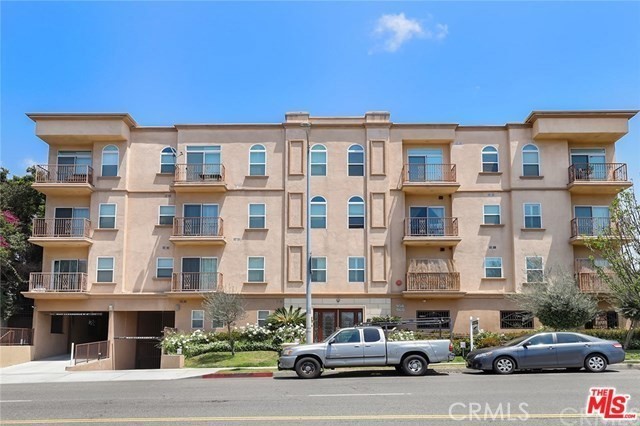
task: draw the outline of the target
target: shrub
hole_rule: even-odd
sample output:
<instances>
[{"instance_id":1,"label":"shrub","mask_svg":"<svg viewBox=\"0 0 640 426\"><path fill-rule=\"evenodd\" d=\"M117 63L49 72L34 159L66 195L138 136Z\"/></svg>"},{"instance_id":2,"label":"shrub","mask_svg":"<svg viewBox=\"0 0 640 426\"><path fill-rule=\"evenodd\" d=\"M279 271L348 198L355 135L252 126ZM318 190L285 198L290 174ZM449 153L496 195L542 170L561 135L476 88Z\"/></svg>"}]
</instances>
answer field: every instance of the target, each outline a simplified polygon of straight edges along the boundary
<instances>
[{"instance_id":1,"label":"shrub","mask_svg":"<svg viewBox=\"0 0 640 426\"><path fill-rule=\"evenodd\" d=\"M276 309L267 319L267 326L272 329L277 329L284 326L304 326L306 323L306 312L302 312L300 307L294 310L292 305L288 310L283 307Z\"/></svg>"}]
</instances>

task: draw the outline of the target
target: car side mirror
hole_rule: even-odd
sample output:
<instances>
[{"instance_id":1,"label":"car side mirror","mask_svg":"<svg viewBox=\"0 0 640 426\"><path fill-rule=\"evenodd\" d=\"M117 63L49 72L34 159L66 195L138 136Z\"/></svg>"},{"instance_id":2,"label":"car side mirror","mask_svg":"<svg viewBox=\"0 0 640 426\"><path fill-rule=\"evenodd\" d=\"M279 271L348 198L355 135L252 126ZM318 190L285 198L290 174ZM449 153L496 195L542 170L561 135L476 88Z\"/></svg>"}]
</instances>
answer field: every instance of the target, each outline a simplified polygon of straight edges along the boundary
<instances>
[{"instance_id":1,"label":"car side mirror","mask_svg":"<svg viewBox=\"0 0 640 426\"><path fill-rule=\"evenodd\" d=\"M526 348L531 344L528 342L526 342L521 345L525 348Z\"/></svg>"}]
</instances>

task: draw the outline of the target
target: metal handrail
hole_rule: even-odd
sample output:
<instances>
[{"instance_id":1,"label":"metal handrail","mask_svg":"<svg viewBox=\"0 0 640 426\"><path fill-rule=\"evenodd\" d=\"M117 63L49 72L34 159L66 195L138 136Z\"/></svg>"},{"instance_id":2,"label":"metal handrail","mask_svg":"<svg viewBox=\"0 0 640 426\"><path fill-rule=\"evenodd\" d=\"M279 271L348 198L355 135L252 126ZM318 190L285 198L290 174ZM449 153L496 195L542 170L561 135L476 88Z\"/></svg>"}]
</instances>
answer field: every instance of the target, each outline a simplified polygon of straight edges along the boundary
<instances>
[{"instance_id":1,"label":"metal handrail","mask_svg":"<svg viewBox=\"0 0 640 426\"><path fill-rule=\"evenodd\" d=\"M586 236L599 236L609 231L612 224L611 219L607 217L579 217L571 220L571 237Z\"/></svg>"},{"instance_id":2,"label":"metal handrail","mask_svg":"<svg viewBox=\"0 0 640 426\"><path fill-rule=\"evenodd\" d=\"M212 236L217 237L223 235L223 220L219 217L174 217L173 236Z\"/></svg>"},{"instance_id":3,"label":"metal handrail","mask_svg":"<svg viewBox=\"0 0 640 426\"><path fill-rule=\"evenodd\" d=\"M407 217L405 220L405 236L431 237L446 236L458 236L458 219L453 217L437 218L419 218Z\"/></svg>"},{"instance_id":4,"label":"metal handrail","mask_svg":"<svg viewBox=\"0 0 640 426\"><path fill-rule=\"evenodd\" d=\"M36 272L38 273L31 273L29 281L29 292L59 292L63 293L76 292L87 292L87 274L78 272L74 273Z\"/></svg>"},{"instance_id":5,"label":"metal handrail","mask_svg":"<svg viewBox=\"0 0 640 426\"><path fill-rule=\"evenodd\" d=\"M83 218L33 218L32 237L76 238L90 238L91 224L90 220Z\"/></svg>"},{"instance_id":6,"label":"metal handrail","mask_svg":"<svg viewBox=\"0 0 640 426\"><path fill-rule=\"evenodd\" d=\"M404 182L422 183L431 182L456 182L456 164L405 164L403 168L403 178Z\"/></svg>"},{"instance_id":7,"label":"metal handrail","mask_svg":"<svg viewBox=\"0 0 640 426\"><path fill-rule=\"evenodd\" d=\"M109 358L110 354L109 346L110 348L109 339L104 341L99 341L75 345L74 356L74 365L80 363L87 363L93 360L99 360Z\"/></svg>"},{"instance_id":8,"label":"metal handrail","mask_svg":"<svg viewBox=\"0 0 640 426\"><path fill-rule=\"evenodd\" d=\"M627 166L625 163L577 163L571 165L568 170L569 174L569 182L582 181L590 182L594 181L613 182L624 182L628 181Z\"/></svg>"},{"instance_id":9,"label":"metal handrail","mask_svg":"<svg viewBox=\"0 0 640 426\"><path fill-rule=\"evenodd\" d=\"M42 183L83 184L87 183L93 185L93 168L88 165L69 165L46 164L42 165L37 165L36 168L35 183Z\"/></svg>"},{"instance_id":10,"label":"metal handrail","mask_svg":"<svg viewBox=\"0 0 640 426\"><path fill-rule=\"evenodd\" d=\"M209 182L220 183L225 181L225 168L223 164L215 163L217 164L176 164L175 169L175 182L205 183Z\"/></svg>"},{"instance_id":11,"label":"metal handrail","mask_svg":"<svg viewBox=\"0 0 640 426\"><path fill-rule=\"evenodd\" d=\"M222 290L223 276L221 272L182 272L180 273L173 273L172 282L172 292L213 292Z\"/></svg>"},{"instance_id":12,"label":"metal handrail","mask_svg":"<svg viewBox=\"0 0 640 426\"><path fill-rule=\"evenodd\" d=\"M20 346L25 345L29 346L33 344L33 329L29 328L22 328L0 327L0 346Z\"/></svg>"}]
</instances>

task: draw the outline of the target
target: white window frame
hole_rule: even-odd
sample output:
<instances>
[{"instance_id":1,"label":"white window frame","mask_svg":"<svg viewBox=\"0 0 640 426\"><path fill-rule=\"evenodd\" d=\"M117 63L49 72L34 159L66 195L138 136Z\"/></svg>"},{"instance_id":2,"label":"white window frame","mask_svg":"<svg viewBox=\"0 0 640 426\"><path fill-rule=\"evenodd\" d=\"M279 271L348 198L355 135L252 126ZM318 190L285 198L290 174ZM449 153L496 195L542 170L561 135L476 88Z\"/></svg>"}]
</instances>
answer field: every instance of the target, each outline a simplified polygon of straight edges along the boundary
<instances>
[{"instance_id":1,"label":"white window frame","mask_svg":"<svg viewBox=\"0 0 640 426\"><path fill-rule=\"evenodd\" d=\"M526 229L543 229L543 223L542 216L543 218L542 209L542 205L541 203L529 202L525 202L527 203L523 203L523 228ZM537 205L539 208L540 227L537 228L533 227L530 228L526 226L526 218L529 217L539 217L535 215L527 215L526 210L528 205Z\"/></svg>"},{"instance_id":2,"label":"white window frame","mask_svg":"<svg viewBox=\"0 0 640 426\"><path fill-rule=\"evenodd\" d=\"M157 257L156 260L156 273L155 277L161 279L172 278L174 270L175 265L174 264L174 259L171 257ZM171 268L170 268L171 271L168 277L161 277L158 273L160 269L169 269L168 267L160 267L160 261L162 260L170 260L171 262Z\"/></svg>"},{"instance_id":3,"label":"white window frame","mask_svg":"<svg viewBox=\"0 0 640 426\"><path fill-rule=\"evenodd\" d=\"M528 143L522 147L521 151L522 167L522 177L539 177L542 175L541 170L541 165L540 150L538 146L532 143ZM533 150L529 151L524 151L526 147L531 147L535 148L535 152L537 156L537 162L533 163L529 163L525 162L525 152L529 152L530 153L534 152ZM535 175L525 175L525 166L529 166L536 165L538 169L538 173Z\"/></svg>"},{"instance_id":4,"label":"white window frame","mask_svg":"<svg viewBox=\"0 0 640 426\"><path fill-rule=\"evenodd\" d=\"M495 216L495 214L487 214L486 211L486 207L492 207L497 206L498 208L498 220L499 218L498 224L502 224L501 205L499 204L484 204L483 207L483 224L488 225L495 225L497 224L487 223L486 218L486 216Z\"/></svg>"},{"instance_id":5,"label":"white window frame","mask_svg":"<svg viewBox=\"0 0 640 426\"><path fill-rule=\"evenodd\" d=\"M204 329L205 327L205 311L203 310L192 310L191 313L191 329ZM198 327L194 327L194 320L196 321L200 321L202 322L202 326ZM199 319L194 318L194 313L196 313L196 312L201 314L203 318Z\"/></svg>"},{"instance_id":6,"label":"white window frame","mask_svg":"<svg viewBox=\"0 0 640 426\"><path fill-rule=\"evenodd\" d=\"M347 269L347 282L350 283L361 283L366 282L366 257L364 256L348 256ZM362 271L363 276L363 280L361 281L352 281L350 275L352 271L357 272ZM361 268L351 268L351 259L363 259L363 267Z\"/></svg>"},{"instance_id":7,"label":"white window frame","mask_svg":"<svg viewBox=\"0 0 640 426\"><path fill-rule=\"evenodd\" d=\"M327 210L328 204L326 198L320 195L316 195L311 198L309 210L310 220L311 225L314 217L324 217L324 221L325 227L315 227L311 226L312 229L328 229L328 219ZM312 207L315 205L324 205L324 215L315 215L311 213ZM325 201L319 202L321 201L312 201L318 197L322 198Z\"/></svg>"},{"instance_id":8,"label":"white window frame","mask_svg":"<svg viewBox=\"0 0 640 426\"><path fill-rule=\"evenodd\" d=\"M247 282L250 283L257 283L266 282L266 261L264 256L247 256ZM250 271L262 271L262 281L254 281L250 280ZM262 267L261 269L255 268L250 268L250 260L253 259L262 259Z\"/></svg>"},{"instance_id":9,"label":"white window frame","mask_svg":"<svg viewBox=\"0 0 640 426\"><path fill-rule=\"evenodd\" d=\"M312 283L326 283L328 278L328 264L327 257L325 256L312 256L310 260L310 262L309 266L311 270L311 275L310 273ZM315 271L324 271L325 280L321 281L314 281L313 278L313 272ZM320 268L313 268L313 260L315 259L324 259L324 269Z\"/></svg>"},{"instance_id":10,"label":"white window frame","mask_svg":"<svg viewBox=\"0 0 640 426\"><path fill-rule=\"evenodd\" d=\"M160 169L159 173L164 174L175 174L175 169L177 154L176 149L172 147L168 146L166 146L161 150L160 157ZM174 168L174 172L163 172L162 167L164 165L172 165ZM172 156L174 162L170 163L165 163L164 161L165 157L170 157L168 156ZM168 149L172 150L171 151L171 153L170 153L164 151Z\"/></svg>"},{"instance_id":11,"label":"white window frame","mask_svg":"<svg viewBox=\"0 0 640 426\"><path fill-rule=\"evenodd\" d=\"M248 172L248 176L267 176L267 156L266 147L261 144L255 144L250 147L249 153ZM254 163L252 160L252 153L264 153L264 163ZM253 174L251 170L251 166L264 166L264 174Z\"/></svg>"},{"instance_id":12,"label":"white window frame","mask_svg":"<svg viewBox=\"0 0 640 426\"><path fill-rule=\"evenodd\" d=\"M499 159L500 161L499 149L496 147L492 145L487 145L482 148L481 153L481 172L486 173L499 173L500 171L500 164ZM496 170L487 172L484 169L484 165L487 164L494 164L494 162L485 162L484 159L484 155L485 153L490 154L494 154L495 152L496 158ZM486 152L484 151L489 148L495 150L495 151Z\"/></svg>"},{"instance_id":13,"label":"white window frame","mask_svg":"<svg viewBox=\"0 0 640 426\"><path fill-rule=\"evenodd\" d=\"M328 176L328 151L325 145L321 144L315 144L310 148L309 155L311 156L310 161L310 165L309 176ZM313 163L313 156L312 154L317 146L319 148L315 152L324 152L324 163ZM324 165L324 174L316 174L312 173L313 167L315 165Z\"/></svg>"},{"instance_id":14,"label":"white window frame","mask_svg":"<svg viewBox=\"0 0 640 426\"><path fill-rule=\"evenodd\" d=\"M248 217L247 228L250 229L267 229L266 212L266 204L264 203L248 203ZM256 206L254 205L259 205L263 206L264 211L264 215L252 215L251 212L251 206ZM259 228L251 226L251 219L254 218L263 218L264 224L264 226Z\"/></svg>"},{"instance_id":15,"label":"white window frame","mask_svg":"<svg viewBox=\"0 0 640 426\"><path fill-rule=\"evenodd\" d=\"M119 162L120 158L119 153L119 149L115 144L111 144L106 146L102 149L101 168L101 176L114 177L119 176ZM115 164L105 164L105 151L109 155L115 154L116 158ZM104 175L104 166L115 166L116 170L115 175ZM115 148L115 150L110 149L106 150L109 148Z\"/></svg>"},{"instance_id":16,"label":"white window frame","mask_svg":"<svg viewBox=\"0 0 640 426\"><path fill-rule=\"evenodd\" d=\"M366 229L366 207L365 203L364 198L358 195L354 195L348 199L347 222L347 229ZM351 217L357 218L362 217L363 225L362 227L350 227L350 221ZM361 204L363 209L363 215L352 215L350 210L352 206L358 205ZM355 198L358 198L362 201L351 201Z\"/></svg>"},{"instance_id":17,"label":"white window frame","mask_svg":"<svg viewBox=\"0 0 640 426\"><path fill-rule=\"evenodd\" d=\"M503 278L504 276L504 269L503 261L502 257L486 257L485 256L483 265L484 273L484 278L491 279ZM487 267L487 260L489 260L490 259L499 259L500 263L499 270L500 268L500 275L499 277L487 276L487 268L493 269L497 269L499 268L493 266L491 267Z\"/></svg>"},{"instance_id":18,"label":"white window frame","mask_svg":"<svg viewBox=\"0 0 640 426\"><path fill-rule=\"evenodd\" d=\"M525 272L526 282L529 283L539 283L544 281L544 260L542 256L532 255L534 256L525 256ZM534 258L540 259L540 268L530 269L529 270L528 264L528 260ZM530 281L529 278L529 272L537 272L535 271L539 271L542 278L540 281Z\"/></svg>"},{"instance_id":19,"label":"white window frame","mask_svg":"<svg viewBox=\"0 0 640 426\"><path fill-rule=\"evenodd\" d=\"M258 310L256 316L257 314L256 320L257 318L256 325L262 327L266 326L267 321L269 314L270 316L270 311L268 310ZM262 312L262 314L266 313L266 316L261 320L260 316ZM263 324L260 324L261 321L263 321Z\"/></svg>"},{"instance_id":20,"label":"white window frame","mask_svg":"<svg viewBox=\"0 0 640 426\"><path fill-rule=\"evenodd\" d=\"M361 177L365 176L366 172L365 167L365 150L363 146L359 144L353 144L348 148L347 155L347 176L352 177ZM350 154L357 153L362 154L362 163L350 163ZM350 166L362 166L362 175L350 175ZM357 147L355 150L352 148Z\"/></svg>"},{"instance_id":21,"label":"white window frame","mask_svg":"<svg viewBox=\"0 0 640 426\"><path fill-rule=\"evenodd\" d=\"M96 266L96 282L105 283L110 283L115 282L115 258L112 256L99 256L97 257ZM112 266L111 269L101 269L99 263L100 265L100 259L111 259ZM100 281L99 278L99 272L110 271L111 273L111 281Z\"/></svg>"},{"instance_id":22,"label":"white window frame","mask_svg":"<svg viewBox=\"0 0 640 426\"><path fill-rule=\"evenodd\" d=\"M174 205L163 205L158 207L158 225L162 225L166 226L169 225L173 226L174 221L176 214L176 206ZM166 214L162 214L162 208L165 207L173 207L173 215L170 216ZM172 217L171 224L162 224L161 222L161 218L164 217Z\"/></svg>"},{"instance_id":23,"label":"white window frame","mask_svg":"<svg viewBox=\"0 0 640 426\"><path fill-rule=\"evenodd\" d=\"M117 229L117 204L115 203L101 203L99 204L98 219L98 229ZM102 217L109 218L113 217L113 223L114 221L113 227L102 227L101 224L101 218L104 218ZM108 206L106 205L112 206L110 205L114 206L114 211L113 215L102 215L102 206Z\"/></svg>"}]
</instances>

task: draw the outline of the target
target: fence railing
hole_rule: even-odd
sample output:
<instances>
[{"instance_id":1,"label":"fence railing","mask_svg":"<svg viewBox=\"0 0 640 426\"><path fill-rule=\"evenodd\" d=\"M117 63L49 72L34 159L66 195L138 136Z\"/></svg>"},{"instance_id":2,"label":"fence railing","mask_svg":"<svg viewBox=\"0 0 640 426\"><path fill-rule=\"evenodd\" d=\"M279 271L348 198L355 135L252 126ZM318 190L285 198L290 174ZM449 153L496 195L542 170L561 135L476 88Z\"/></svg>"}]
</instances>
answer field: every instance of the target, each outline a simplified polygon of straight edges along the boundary
<instances>
[{"instance_id":1,"label":"fence railing","mask_svg":"<svg viewBox=\"0 0 640 426\"><path fill-rule=\"evenodd\" d=\"M74 273L48 273L40 272L38 273L31 273L29 283L29 291L34 292L87 292L87 274L78 272Z\"/></svg>"},{"instance_id":2,"label":"fence railing","mask_svg":"<svg viewBox=\"0 0 640 426\"><path fill-rule=\"evenodd\" d=\"M589 182L593 181L600 182L598 181L624 182L628 180L627 169L627 165L624 163L591 163L587 164L574 164L570 166L568 170L569 174L569 182L582 181Z\"/></svg>"},{"instance_id":3,"label":"fence railing","mask_svg":"<svg viewBox=\"0 0 640 426\"><path fill-rule=\"evenodd\" d=\"M33 218L32 237L74 238L86 238L90 237L91 223L87 218L70 218L58 219Z\"/></svg>"},{"instance_id":4,"label":"fence railing","mask_svg":"<svg viewBox=\"0 0 640 426\"><path fill-rule=\"evenodd\" d=\"M223 277L221 272L183 272L181 273L173 273L172 284L172 291L177 292L211 292L220 291L222 288Z\"/></svg>"},{"instance_id":5,"label":"fence railing","mask_svg":"<svg viewBox=\"0 0 640 426\"><path fill-rule=\"evenodd\" d=\"M415 273L407 273L406 286L406 291L415 291L419 292L426 291L460 291L460 276L459 272L450 272L446 273L438 272L417 272Z\"/></svg>"},{"instance_id":6,"label":"fence railing","mask_svg":"<svg viewBox=\"0 0 640 426\"><path fill-rule=\"evenodd\" d=\"M456 164L405 164L403 170L403 178L404 182L420 183L433 182L456 182Z\"/></svg>"},{"instance_id":7,"label":"fence railing","mask_svg":"<svg viewBox=\"0 0 640 426\"><path fill-rule=\"evenodd\" d=\"M223 220L219 217L176 217L174 219L173 236L223 236Z\"/></svg>"},{"instance_id":8,"label":"fence railing","mask_svg":"<svg viewBox=\"0 0 640 426\"><path fill-rule=\"evenodd\" d=\"M405 219L405 236L427 237L450 236L458 236L458 218L409 218L411 217Z\"/></svg>"},{"instance_id":9,"label":"fence railing","mask_svg":"<svg viewBox=\"0 0 640 426\"><path fill-rule=\"evenodd\" d=\"M202 183L211 182L224 182L225 176L225 169L223 164L176 164L175 169L175 181L178 182Z\"/></svg>"},{"instance_id":10,"label":"fence railing","mask_svg":"<svg viewBox=\"0 0 640 426\"><path fill-rule=\"evenodd\" d=\"M9 346L32 345L33 343L33 329L27 328L14 328L0 327L0 346Z\"/></svg>"},{"instance_id":11,"label":"fence railing","mask_svg":"<svg viewBox=\"0 0 640 426\"><path fill-rule=\"evenodd\" d=\"M88 165L65 165L50 164L46 165L37 165L36 170L35 183L88 183L93 185L93 168Z\"/></svg>"},{"instance_id":12,"label":"fence railing","mask_svg":"<svg viewBox=\"0 0 640 426\"><path fill-rule=\"evenodd\" d=\"M606 293L610 291L608 286L606 282L600 277L598 273L594 272L580 272L578 276L579 287L582 292L589 293ZM612 273L606 273L609 274L614 274Z\"/></svg>"},{"instance_id":13,"label":"fence railing","mask_svg":"<svg viewBox=\"0 0 640 426\"><path fill-rule=\"evenodd\" d=\"M99 341L75 345L74 354L74 364L82 363L86 363L93 360L97 360L109 358L110 354L109 352L110 342L106 340L104 341Z\"/></svg>"},{"instance_id":14,"label":"fence railing","mask_svg":"<svg viewBox=\"0 0 640 426\"><path fill-rule=\"evenodd\" d=\"M612 224L611 219L607 217L582 217L578 218L571 219L571 237L586 236L598 236L609 231Z\"/></svg>"}]
</instances>

